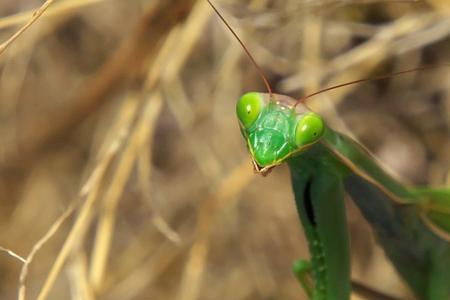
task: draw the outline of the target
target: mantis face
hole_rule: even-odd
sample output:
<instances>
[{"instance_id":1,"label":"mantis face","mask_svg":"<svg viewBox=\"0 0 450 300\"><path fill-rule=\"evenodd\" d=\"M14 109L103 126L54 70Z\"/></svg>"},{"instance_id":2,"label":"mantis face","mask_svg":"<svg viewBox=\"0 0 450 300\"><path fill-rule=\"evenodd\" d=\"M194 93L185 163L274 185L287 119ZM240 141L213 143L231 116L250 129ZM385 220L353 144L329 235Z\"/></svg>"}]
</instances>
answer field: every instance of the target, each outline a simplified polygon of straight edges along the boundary
<instances>
[{"instance_id":1,"label":"mantis face","mask_svg":"<svg viewBox=\"0 0 450 300\"><path fill-rule=\"evenodd\" d=\"M325 126L320 116L307 110L302 104L292 108L292 104L296 101L286 96L274 94L271 102L270 95L262 93L251 92L243 95L238 101L236 107L236 111L242 133L247 142L247 145L252 156L253 163L256 171L264 175L272 168L282 163L290 157L301 152L309 146L319 141L324 131Z\"/></svg>"}]
</instances>

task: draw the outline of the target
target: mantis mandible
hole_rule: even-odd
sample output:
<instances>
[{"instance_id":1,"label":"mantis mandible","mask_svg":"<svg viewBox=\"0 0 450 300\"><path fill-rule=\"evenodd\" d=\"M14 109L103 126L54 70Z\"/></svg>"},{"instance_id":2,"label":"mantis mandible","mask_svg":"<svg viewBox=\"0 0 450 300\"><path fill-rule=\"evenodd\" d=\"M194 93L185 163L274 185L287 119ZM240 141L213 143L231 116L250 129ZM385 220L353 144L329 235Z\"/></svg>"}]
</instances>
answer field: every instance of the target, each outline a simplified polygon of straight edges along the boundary
<instances>
[{"instance_id":1,"label":"mantis mandible","mask_svg":"<svg viewBox=\"0 0 450 300\"><path fill-rule=\"evenodd\" d=\"M316 300L349 300L351 289L349 247L344 200L344 192L349 194L376 233L379 242L396 269L419 299L430 300L445 300L450 298L450 188L435 189L426 187L418 188L405 186L388 175L365 148L350 138L328 127L320 115L309 110L304 102L307 98L342 86L370 80L363 79L331 87L309 95L298 101L287 96L273 93L266 77L243 43L212 3L208 0L217 14L239 42L259 73L267 88L267 93L252 92L244 94L236 103L236 112L241 132L246 142L256 172L265 175L273 168L286 162L289 166L297 209L308 243L311 260L294 263L294 271L309 298ZM389 76L415 71L422 68L395 73ZM309 274L313 279L313 283L308 280ZM382 76L371 80L386 78Z\"/></svg>"}]
</instances>

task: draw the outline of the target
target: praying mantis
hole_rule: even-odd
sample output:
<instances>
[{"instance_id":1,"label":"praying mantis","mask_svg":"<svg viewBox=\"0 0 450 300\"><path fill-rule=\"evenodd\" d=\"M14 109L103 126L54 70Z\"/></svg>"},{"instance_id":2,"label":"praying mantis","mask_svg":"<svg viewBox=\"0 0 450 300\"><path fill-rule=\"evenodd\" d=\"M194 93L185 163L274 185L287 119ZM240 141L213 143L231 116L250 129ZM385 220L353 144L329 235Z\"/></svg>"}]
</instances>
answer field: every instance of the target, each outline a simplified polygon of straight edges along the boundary
<instances>
[{"instance_id":1,"label":"praying mantis","mask_svg":"<svg viewBox=\"0 0 450 300\"><path fill-rule=\"evenodd\" d=\"M239 42L259 73L267 88L268 93L250 92L245 94L237 101L236 112L241 132L251 156L255 171L260 174L265 175L276 166L285 163L289 166L297 210L308 242L311 259L296 262L292 268L309 298L315 300L345 300L350 298L351 291L349 242L343 193L348 193L376 233L378 241L398 272L419 300L450 300L450 188L408 187L395 180L382 169L370 153L359 143L327 126L320 115L308 109L304 100L320 93L346 85L369 80L365 79L334 86L309 95L298 101L288 96L273 93L268 80L244 44L212 3L208 0L213 9ZM388 75L393 76L421 69L416 69Z\"/></svg>"}]
</instances>

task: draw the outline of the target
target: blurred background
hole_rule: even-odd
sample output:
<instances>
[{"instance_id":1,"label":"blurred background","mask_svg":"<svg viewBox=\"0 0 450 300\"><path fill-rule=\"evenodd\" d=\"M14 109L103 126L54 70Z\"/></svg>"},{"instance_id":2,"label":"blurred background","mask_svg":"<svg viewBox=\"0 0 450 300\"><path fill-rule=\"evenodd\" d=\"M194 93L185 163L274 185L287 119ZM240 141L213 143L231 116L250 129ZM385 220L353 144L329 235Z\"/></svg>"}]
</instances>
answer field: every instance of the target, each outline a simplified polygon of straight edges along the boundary
<instances>
[{"instance_id":1,"label":"blurred background","mask_svg":"<svg viewBox=\"0 0 450 300\"><path fill-rule=\"evenodd\" d=\"M308 257L307 246L296 215L287 166L278 167L265 178L255 175L234 115L235 102L245 91L265 91L264 84L242 49L204 0L63 0L55 1L36 23L0 55L0 247L0 299L236 299L307 299L291 273L291 264L296 259ZM286 0L215 0L215 4L249 48L276 91L296 98L330 85L426 65L450 63L450 8L447 0L406 1L372 0ZM369 148L395 177L409 184L450 185L450 68L442 67L339 89L310 99L310 107L324 116L328 125L353 137ZM373 233L351 201L347 199L354 280L400 299L413 299L375 241ZM43 0L3 0L0 4L0 39L5 41L27 21ZM21 256L23 260L7 254L6 248Z\"/></svg>"}]
</instances>

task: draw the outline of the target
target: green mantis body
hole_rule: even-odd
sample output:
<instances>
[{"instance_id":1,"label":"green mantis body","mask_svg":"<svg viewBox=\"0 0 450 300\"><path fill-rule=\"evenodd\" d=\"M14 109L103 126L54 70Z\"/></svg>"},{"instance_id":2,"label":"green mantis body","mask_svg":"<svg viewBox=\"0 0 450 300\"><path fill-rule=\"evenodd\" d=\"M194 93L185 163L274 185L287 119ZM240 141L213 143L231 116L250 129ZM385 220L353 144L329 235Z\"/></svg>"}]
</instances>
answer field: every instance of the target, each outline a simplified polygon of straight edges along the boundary
<instances>
[{"instance_id":1,"label":"green mantis body","mask_svg":"<svg viewBox=\"0 0 450 300\"><path fill-rule=\"evenodd\" d=\"M289 165L297 209L309 246L311 262L301 261L294 265L294 271L309 297L314 300L348 300L351 292L349 242L344 203L344 191L348 192L376 233L379 242L397 270L419 299L428 300L450 300L450 188L439 189L406 187L384 172L367 150L351 139L327 127L320 116L310 110L303 104L287 96L273 94L268 81L244 44L212 3L208 0L214 10L241 45L261 76L269 93L247 93L237 101L236 110L242 135L246 141L256 171L264 175L274 167L285 162ZM368 80L363 79L330 87L309 95L302 99L336 88ZM390 75L397 75L425 68L417 68L413 70L398 72ZM307 279L309 272L314 276L312 285ZM382 79L390 76L382 76L374 79Z\"/></svg>"},{"instance_id":2,"label":"green mantis body","mask_svg":"<svg viewBox=\"0 0 450 300\"><path fill-rule=\"evenodd\" d=\"M360 145L349 138L328 128L318 115L311 112L302 104L295 105L295 100L283 95L256 93L247 93L237 102L237 113L241 130L251 154L256 171L265 174L272 168L285 162L289 165L297 208L309 245L311 261L297 264L294 268L308 295L315 300L348 300L351 292L348 236L344 203L344 191L348 192L374 230L387 256L419 299L436 300L447 300L450 296L450 189L408 188L397 182L381 169L367 151ZM311 270L314 282L310 287L303 276Z\"/></svg>"}]
</instances>

